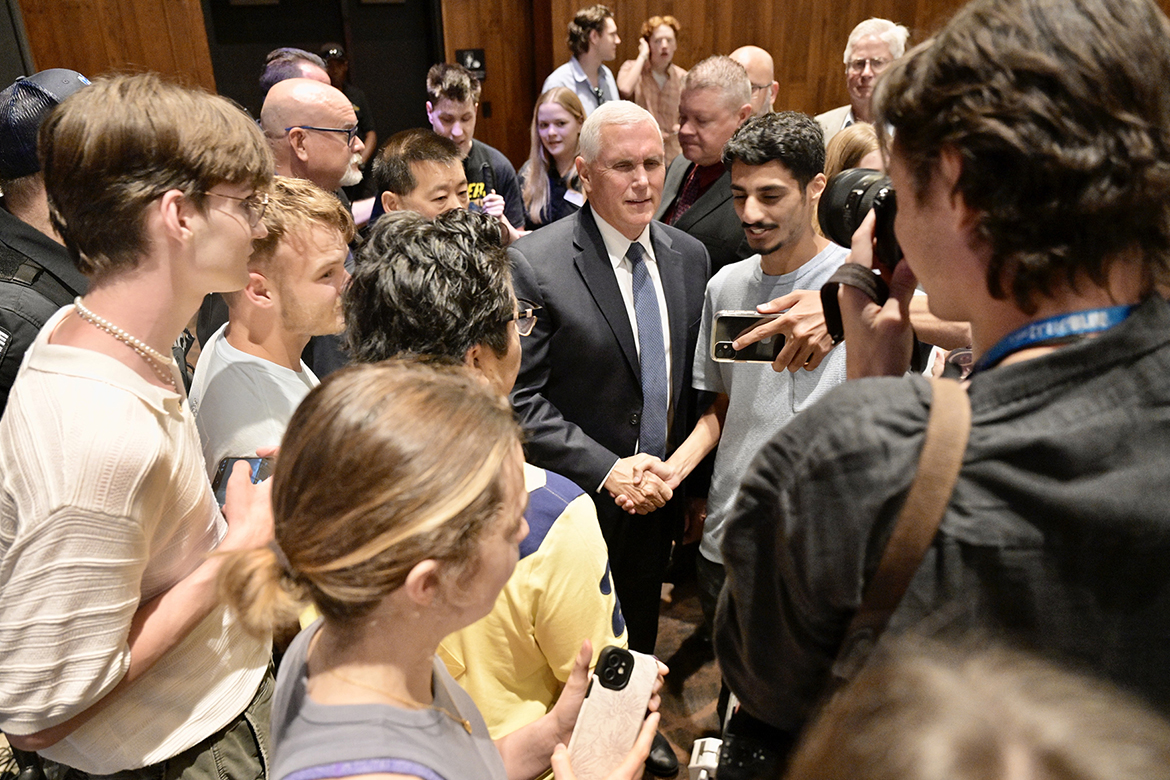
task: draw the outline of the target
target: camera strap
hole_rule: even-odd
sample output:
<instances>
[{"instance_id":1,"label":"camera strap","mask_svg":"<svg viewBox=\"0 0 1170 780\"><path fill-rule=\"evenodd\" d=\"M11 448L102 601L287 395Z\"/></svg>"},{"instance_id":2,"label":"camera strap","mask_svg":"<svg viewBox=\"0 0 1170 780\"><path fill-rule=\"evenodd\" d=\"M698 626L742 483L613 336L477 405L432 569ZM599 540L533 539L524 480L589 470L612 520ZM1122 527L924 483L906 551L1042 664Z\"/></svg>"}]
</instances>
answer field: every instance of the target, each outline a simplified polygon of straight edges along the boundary
<instances>
[{"instance_id":1,"label":"camera strap","mask_svg":"<svg viewBox=\"0 0 1170 780\"><path fill-rule=\"evenodd\" d=\"M840 343L844 338L843 324L837 296L840 284L846 284L861 290L880 306L889 298L889 289L885 282L870 269L860 264L847 262L840 266L830 277L821 288L821 300L827 329L835 345Z\"/></svg>"},{"instance_id":2,"label":"camera strap","mask_svg":"<svg viewBox=\"0 0 1170 780\"><path fill-rule=\"evenodd\" d=\"M902 599L934 538L955 486L967 445L971 424L971 406L965 387L956 380L937 378L931 380L933 397L917 471L876 571L864 591L862 601L851 622L832 668L833 676L840 682L851 679L861 668Z\"/></svg>"}]
</instances>

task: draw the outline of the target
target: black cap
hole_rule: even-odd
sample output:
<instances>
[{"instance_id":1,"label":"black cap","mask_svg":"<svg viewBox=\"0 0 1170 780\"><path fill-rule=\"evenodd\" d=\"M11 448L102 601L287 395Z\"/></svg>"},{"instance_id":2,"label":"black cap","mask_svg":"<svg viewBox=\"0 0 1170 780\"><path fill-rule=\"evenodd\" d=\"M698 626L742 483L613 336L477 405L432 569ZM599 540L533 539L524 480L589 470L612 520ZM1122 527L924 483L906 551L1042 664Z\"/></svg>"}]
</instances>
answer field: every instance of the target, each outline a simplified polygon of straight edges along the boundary
<instances>
[{"instance_id":1,"label":"black cap","mask_svg":"<svg viewBox=\"0 0 1170 780\"><path fill-rule=\"evenodd\" d=\"M37 132L43 120L52 109L67 97L90 83L83 75L69 69L49 69L27 77L21 77L0 94L0 179L15 179L38 172L40 167L36 152Z\"/></svg>"}]
</instances>

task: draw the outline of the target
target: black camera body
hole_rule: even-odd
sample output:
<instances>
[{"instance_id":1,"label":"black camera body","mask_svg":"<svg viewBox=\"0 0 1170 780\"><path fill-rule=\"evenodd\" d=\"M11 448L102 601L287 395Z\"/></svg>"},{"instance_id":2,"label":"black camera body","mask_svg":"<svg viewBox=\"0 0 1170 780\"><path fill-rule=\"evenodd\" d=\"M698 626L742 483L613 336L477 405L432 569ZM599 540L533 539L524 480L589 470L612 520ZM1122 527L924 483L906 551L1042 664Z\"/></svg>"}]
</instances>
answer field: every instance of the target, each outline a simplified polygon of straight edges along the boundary
<instances>
[{"instance_id":1,"label":"black camera body","mask_svg":"<svg viewBox=\"0 0 1170 780\"><path fill-rule=\"evenodd\" d=\"M871 209L875 212L877 223L875 229L875 260L887 271L891 271L903 257L895 235L894 224L897 206L894 187L888 176L873 169L848 169L833 176L827 184L821 198L818 210L818 221L825 236L841 246L850 247L853 235Z\"/></svg>"}]
</instances>

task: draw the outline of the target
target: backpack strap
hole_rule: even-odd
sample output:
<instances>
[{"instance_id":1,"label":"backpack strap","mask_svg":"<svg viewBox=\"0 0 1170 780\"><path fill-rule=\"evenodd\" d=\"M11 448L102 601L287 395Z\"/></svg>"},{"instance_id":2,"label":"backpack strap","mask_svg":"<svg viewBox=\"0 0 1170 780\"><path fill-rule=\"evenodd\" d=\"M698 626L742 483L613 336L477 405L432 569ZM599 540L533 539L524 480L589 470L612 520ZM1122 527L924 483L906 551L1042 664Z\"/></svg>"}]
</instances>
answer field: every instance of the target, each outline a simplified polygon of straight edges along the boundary
<instances>
[{"instance_id":1,"label":"backpack strap","mask_svg":"<svg viewBox=\"0 0 1170 780\"><path fill-rule=\"evenodd\" d=\"M32 289L55 304L58 308L70 304L79 293L75 291L38 263L0 242L0 283L9 283L18 284Z\"/></svg>"},{"instance_id":2,"label":"backpack strap","mask_svg":"<svg viewBox=\"0 0 1170 780\"><path fill-rule=\"evenodd\" d=\"M864 590L863 599L849 626L833 667L833 675L842 680L851 679L865 661L903 597L933 540L953 492L966 450L971 424L970 402L964 387L957 380L937 378L931 380L933 397L918 469L874 575Z\"/></svg>"}]
</instances>

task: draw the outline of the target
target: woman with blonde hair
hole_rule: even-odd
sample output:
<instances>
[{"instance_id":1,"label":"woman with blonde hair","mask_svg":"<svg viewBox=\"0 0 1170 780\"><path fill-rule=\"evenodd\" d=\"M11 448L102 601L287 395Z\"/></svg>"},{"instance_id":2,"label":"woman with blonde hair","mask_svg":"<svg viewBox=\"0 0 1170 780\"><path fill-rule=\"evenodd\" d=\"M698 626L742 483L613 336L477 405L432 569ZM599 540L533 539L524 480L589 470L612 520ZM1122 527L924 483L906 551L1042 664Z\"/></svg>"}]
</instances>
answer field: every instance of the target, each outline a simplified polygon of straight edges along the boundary
<instances>
[{"instance_id":1,"label":"woman with blonde hair","mask_svg":"<svg viewBox=\"0 0 1170 780\"><path fill-rule=\"evenodd\" d=\"M659 124L663 137L667 165L682 152L678 138L679 106L683 78L688 71L672 63L677 47L677 36L681 27L676 17L655 15L646 20L642 26L638 43L639 51L637 58L622 63L616 81L620 97L638 104L652 113Z\"/></svg>"},{"instance_id":2,"label":"woman with blonde hair","mask_svg":"<svg viewBox=\"0 0 1170 780\"><path fill-rule=\"evenodd\" d=\"M387 362L344 368L309 393L290 421L274 476L272 496L276 541L268 547L233 555L225 565L220 591L250 629L261 632L312 603L323 616L298 635L283 658L273 701L272 780L321 780L371 774L398 777L532 778L549 768L556 745L568 742L584 696L590 647L586 641L560 698L547 715L493 743L478 710L435 655L441 639L487 615L518 560L520 543L527 533L520 433L506 399L461 368ZM658 720L647 718L637 748L644 760ZM636 767L638 755L630 754L626 767Z\"/></svg>"},{"instance_id":3,"label":"woman with blonde hair","mask_svg":"<svg viewBox=\"0 0 1170 780\"><path fill-rule=\"evenodd\" d=\"M856 168L868 168L884 172L884 162L881 155L877 134L872 124L860 122L849 126L833 136L829 141L826 148L825 175L827 179L844 170Z\"/></svg>"},{"instance_id":4,"label":"woman with blonde hair","mask_svg":"<svg viewBox=\"0 0 1170 780\"><path fill-rule=\"evenodd\" d=\"M525 228L532 230L576 212L585 201L575 167L579 134L586 117L584 109L578 97L573 91L563 87L555 87L540 95L535 106L531 127L531 148L529 158L521 168L519 174L525 211Z\"/></svg>"}]
</instances>

